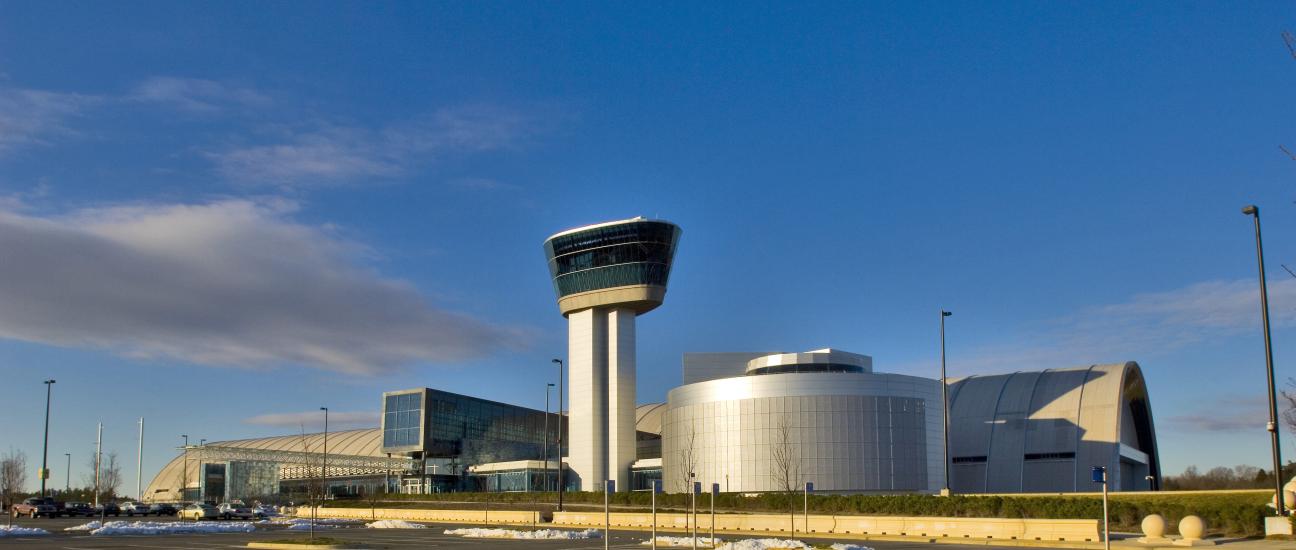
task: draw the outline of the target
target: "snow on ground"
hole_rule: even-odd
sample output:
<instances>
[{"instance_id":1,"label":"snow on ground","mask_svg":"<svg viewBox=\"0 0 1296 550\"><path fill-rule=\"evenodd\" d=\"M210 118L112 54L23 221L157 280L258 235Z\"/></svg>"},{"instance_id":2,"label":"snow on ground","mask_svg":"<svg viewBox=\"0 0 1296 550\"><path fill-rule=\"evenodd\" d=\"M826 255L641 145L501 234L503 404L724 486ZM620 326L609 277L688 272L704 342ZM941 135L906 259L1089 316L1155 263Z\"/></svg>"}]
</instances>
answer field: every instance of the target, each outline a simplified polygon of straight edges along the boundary
<instances>
[{"instance_id":1,"label":"snow on ground","mask_svg":"<svg viewBox=\"0 0 1296 550\"><path fill-rule=\"evenodd\" d=\"M95 520L81 525L65 528L64 531L89 531L100 528L102 525L99 521Z\"/></svg>"},{"instance_id":2,"label":"snow on ground","mask_svg":"<svg viewBox=\"0 0 1296 550\"><path fill-rule=\"evenodd\" d=\"M783 549L813 549L814 547L798 540L767 538L769 539L748 539L727 543L720 546L716 550L760 550ZM852 544L840 543L831 544L831 550L873 550L870 548Z\"/></svg>"},{"instance_id":3,"label":"snow on ground","mask_svg":"<svg viewBox=\"0 0 1296 550\"><path fill-rule=\"evenodd\" d=\"M401 520L382 520L366 524L366 528L391 529L422 529L427 527L421 524L413 523Z\"/></svg>"},{"instance_id":4,"label":"snow on ground","mask_svg":"<svg viewBox=\"0 0 1296 550\"><path fill-rule=\"evenodd\" d=\"M42 536L51 534L48 531L37 528L30 528L7 526L0 526L0 538L7 537L34 536Z\"/></svg>"},{"instance_id":5,"label":"snow on ground","mask_svg":"<svg viewBox=\"0 0 1296 550\"><path fill-rule=\"evenodd\" d=\"M318 518L313 522L317 525L347 525L361 523L365 521L360 519L338 518ZM308 518L276 518L266 521L271 524L286 524L291 525L304 524L308 525L313 521Z\"/></svg>"},{"instance_id":6,"label":"snow on ground","mask_svg":"<svg viewBox=\"0 0 1296 550\"><path fill-rule=\"evenodd\" d=\"M289 525L285 530L304 531L309 531L313 528L309 522L303 523L294 523ZM320 523L315 525L314 524L314 529L320 530L325 529L334 529L341 526L337 524L332 524Z\"/></svg>"},{"instance_id":7,"label":"snow on ground","mask_svg":"<svg viewBox=\"0 0 1296 550\"><path fill-rule=\"evenodd\" d=\"M579 531L544 529L529 531L501 529L467 528L445 530L443 534L458 535L469 538L499 538L522 539L586 539L601 538L601 534L598 530L590 529Z\"/></svg>"},{"instance_id":8,"label":"snow on ground","mask_svg":"<svg viewBox=\"0 0 1296 550\"><path fill-rule=\"evenodd\" d=\"M692 537L657 536L656 539L658 547L693 547L693 542ZM720 538L713 541L705 537L698 537L697 544L700 547L711 547L720 542ZM652 544L652 540L648 539L640 544L647 546Z\"/></svg>"},{"instance_id":9,"label":"snow on ground","mask_svg":"<svg viewBox=\"0 0 1296 550\"><path fill-rule=\"evenodd\" d=\"M149 535L172 534L250 532L255 531L255 525L249 522L227 522L215 523L181 522L113 521L102 524L96 520L82 525L66 528L65 531L88 531L92 535Z\"/></svg>"}]
</instances>

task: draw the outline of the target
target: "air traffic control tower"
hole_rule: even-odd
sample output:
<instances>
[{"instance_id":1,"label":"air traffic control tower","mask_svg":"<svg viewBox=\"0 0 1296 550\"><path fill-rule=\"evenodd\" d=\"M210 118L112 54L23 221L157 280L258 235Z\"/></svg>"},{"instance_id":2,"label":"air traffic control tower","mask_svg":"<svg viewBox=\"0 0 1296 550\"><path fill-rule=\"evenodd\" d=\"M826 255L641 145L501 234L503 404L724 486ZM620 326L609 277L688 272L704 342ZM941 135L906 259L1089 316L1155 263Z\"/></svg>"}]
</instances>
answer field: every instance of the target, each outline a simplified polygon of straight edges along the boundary
<instances>
[{"instance_id":1,"label":"air traffic control tower","mask_svg":"<svg viewBox=\"0 0 1296 550\"><path fill-rule=\"evenodd\" d=\"M672 223L642 217L575 228L553 235L543 243L560 310L569 321L568 382L568 466L579 479L579 489L586 491L602 490L602 479L614 479L618 491L630 490L630 469L636 458L635 317L662 305L673 257L682 230Z\"/></svg>"}]
</instances>

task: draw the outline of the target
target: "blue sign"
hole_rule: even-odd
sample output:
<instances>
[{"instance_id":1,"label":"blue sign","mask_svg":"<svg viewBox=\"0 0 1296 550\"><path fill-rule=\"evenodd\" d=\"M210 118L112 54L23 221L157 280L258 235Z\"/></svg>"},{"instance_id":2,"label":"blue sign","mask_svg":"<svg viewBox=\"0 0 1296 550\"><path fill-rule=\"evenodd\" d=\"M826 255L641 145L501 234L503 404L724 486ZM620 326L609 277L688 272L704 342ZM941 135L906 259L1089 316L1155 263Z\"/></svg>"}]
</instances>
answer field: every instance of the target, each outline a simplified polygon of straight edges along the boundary
<instances>
[{"instance_id":1,"label":"blue sign","mask_svg":"<svg viewBox=\"0 0 1296 550\"><path fill-rule=\"evenodd\" d=\"M712 497L718 496L720 492L720 485L717 483L711 483L711 493Z\"/></svg>"},{"instance_id":2,"label":"blue sign","mask_svg":"<svg viewBox=\"0 0 1296 550\"><path fill-rule=\"evenodd\" d=\"M662 480L652 480L652 491L655 493L663 493L663 485Z\"/></svg>"},{"instance_id":3,"label":"blue sign","mask_svg":"<svg viewBox=\"0 0 1296 550\"><path fill-rule=\"evenodd\" d=\"M693 482L693 487L692 487L694 495L695 494L700 494L701 492L701 483L699 482Z\"/></svg>"},{"instance_id":4,"label":"blue sign","mask_svg":"<svg viewBox=\"0 0 1296 550\"><path fill-rule=\"evenodd\" d=\"M805 486L805 490L807 493L815 491L814 490L814 486L813 482L806 482Z\"/></svg>"},{"instance_id":5,"label":"blue sign","mask_svg":"<svg viewBox=\"0 0 1296 550\"><path fill-rule=\"evenodd\" d=\"M1092 481L1095 483L1106 483L1106 472L1105 467L1096 466L1092 468Z\"/></svg>"},{"instance_id":6,"label":"blue sign","mask_svg":"<svg viewBox=\"0 0 1296 550\"><path fill-rule=\"evenodd\" d=\"M616 484L615 480L606 480L606 492L611 493L615 493L616 489L615 488Z\"/></svg>"}]
</instances>

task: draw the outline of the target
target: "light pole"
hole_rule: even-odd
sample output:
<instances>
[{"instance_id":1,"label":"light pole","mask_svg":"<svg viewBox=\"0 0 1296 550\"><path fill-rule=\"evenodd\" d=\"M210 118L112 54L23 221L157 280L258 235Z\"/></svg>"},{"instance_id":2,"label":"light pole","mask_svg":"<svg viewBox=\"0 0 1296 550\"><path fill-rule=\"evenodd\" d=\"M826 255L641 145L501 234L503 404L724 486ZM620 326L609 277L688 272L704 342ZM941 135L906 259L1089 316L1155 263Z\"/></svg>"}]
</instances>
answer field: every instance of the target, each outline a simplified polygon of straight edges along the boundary
<instances>
[{"instance_id":1,"label":"light pole","mask_svg":"<svg viewBox=\"0 0 1296 550\"><path fill-rule=\"evenodd\" d=\"M952 312L942 310L940 320L941 368L942 417L943 427L944 485L943 495L950 494L950 478L949 435L949 411L948 388L946 374L945 324L945 318L951 316Z\"/></svg>"},{"instance_id":2,"label":"light pole","mask_svg":"<svg viewBox=\"0 0 1296 550\"><path fill-rule=\"evenodd\" d=\"M563 451L562 444L563 418L562 412L563 408L563 360L554 358L551 362L557 364L559 376L557 414L558 412L557 442L558 474L557 478L558 484L558 511L563 511L564 473L562 458Z\"/></svg>"},{"instance_id":3,"label":"light pole","mask_svg":"<svg viewBox=\"0 0 1296 550\"><path fill-rule=\"evenodd\" d=\"M542 469L543 475L543 490L549 489L549 478L548 473L549 465L548 442L550 438L549 421L549 417L550 393L554 386L553 383L546 383L545 402L544 431L542 450L542 455L543 465Z\"/></svg>"},{"instance_id":4,"label":"light pole","mask_svg":"<svg viewBox=\"0 0 1296 550\"><path fill-rule=\"evenodd\" d=\"M1242 209L1242 213L1253 217L1260 287L1260 296L1268 387L1269 420L1266 428L1270 432L1276 491L1276 511L1278 516L1286 516L1283 495L1283 486L1276 404L1272 347L1270 333L1269 311L1267 299L1267 290L1260 225L1259 210L1255 205L1247 205Z\"/></svg>"},{"instance_id":5,"label":"light pole","mask_svg":"<svg viewBox=\"0 0 1296 550\"><path fill-rule=\"evenodd\" d=\"M70 453L64 453L67 459L67 466L65 478L65 494L70 492L70 471L71 457Z\"/></svg>"},{"instance_id":6,"label":"light pole","mask_svg":"<svg viewBox=\"0 0 1296 550\"><path fill-rule=\"evenodd\" d=\"M57 382L52 378L43 382L47 387L47 399L45 415L44 436L44 440L42 458L42 467L40 472L41 484L41 494L42 498L46 496L46 481L49 476L47 461L48 449L48 441L49 423L51 394L52 385Z\"/></svg>"},{"instance_id":7,"label":"light pole","mask_svg":"<svg viewBox=\"0 0 1296 550\"><path fill-rule=\"evenodd\" d=\"M189 436L183 433L181 437L184 439L184 466L182 470L182 483L179 501L184 502L185 500L185 496L187 488L188 472L188 460Z\"/></svg>"},{"instance_id":8,"label":"light pole","mask_svg":"<svg viewBox=\"0 0 1296 550\"><path fill-rule=\"evenodd\" d=\"M139 435L137 455L137 482L136 501L142 501L142 459L144 428L144 417L139 417Z\"/></svg>"}]
</instances>

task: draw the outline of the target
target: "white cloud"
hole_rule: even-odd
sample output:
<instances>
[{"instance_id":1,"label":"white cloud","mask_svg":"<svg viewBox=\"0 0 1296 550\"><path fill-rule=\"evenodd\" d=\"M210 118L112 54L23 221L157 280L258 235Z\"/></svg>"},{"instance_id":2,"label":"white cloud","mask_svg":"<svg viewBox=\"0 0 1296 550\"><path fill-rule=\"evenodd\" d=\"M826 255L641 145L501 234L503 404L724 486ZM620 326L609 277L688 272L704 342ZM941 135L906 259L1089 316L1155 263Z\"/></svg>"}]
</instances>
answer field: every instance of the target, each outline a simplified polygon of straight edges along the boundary
<instances>
[{"instance_id":1,"label":"white cloud","mask_svg":"<svg viewBox=\"0 0 1296 550\"><path fill-rule=\"evenodd\" d=\"M1268 418L1268 408L1267 397L1263 396L1236 396L1211 398L1209 402L1201 404L1196 408L1204 412L1199 413L1195 412L1166 417L1165 421L1168 427L1181 431L1208 432L1231 432L1263 430ZM1284 410L1281 402L1279 410Z\"/></svg>"},{"instance_id":2,"label":"white cloud","mask_svg":"<svg viewBox=\"0 0 1296 550\"><path fill-rule=\"evenodd\" d=\"M1001 344L976 348L951 365L951 371L963 374L1010 371L1016 369L1029 370L1141 359L1194 344L1260 330L1258 283L1255 279L1201 282L1169 291L1139 294L1124 302L1085 308L1072 315L1042 323L1016 339L1029 344ZM1271 320L1274 327L1296 325L1296 278L1272 277L1268 284Z\"/></svg>"},{"instance_id":3,"label":"white cloud","mask_svg":"<svg viewBox=\"0 0 1296 550\"><path fill-rule=\"evenodd\" d=\"M67 119L76 115L88 105L96 101L95 97L76 94L7 87L0 87L0 157L20 146L48 144L51 138L62 135L69 135L75 133L64 124Z\"/></svg>"},{"instance_id":4,"label":"white cloud","mask_svg":"<svg viewBox=\"0 0 1296 550\"><path fill-rule=\"evenodd\" d=\"M244 419L244 423L249 424L282 427L293 427L302 426L312 429L323 424L323 412L318 410L300 412L264 414ZM329 411L329 428L375 428L379 426L379 413L371 411L341 412Z\"/></svg>"},{"instance_id":5,"label":"white cloud","mask_svg":"<svg viewBox=\"0 0 1296 550\"><path fill-rule=\"evenodd\" d=\"M237 147L208 154L220 173L231 180L243 183L295 187L335 185L376 178L390 178L403 175L413 168L436 160L443 155L473 153L512 148L520 145L538 129L531 118L511 111L486 106L468 106L441 110L406 123L377 128L320 124L311 130L295 133L277 143Z\"/></svg>"},{"instance_id":6,"label":"white cloud","mask_svg":"<svg viewBox=\"0 0 1296 550\"><path fill-rule=\"evenodd\" d=\"M198 113L215 113L232 106L264 107L272 103L269 97L251 88L230 85L215 81L202 79L158 76L144 80L133 89L128 98L136 101L168 104L182 110Z\"/></svg>"},{"instance_id":7,"label":"white cloud","mask_svg":"<svg viewBox=\"0 0 1296 550\"><path fill-rule=\"evenodd\" d=\"M387 372L416 362L450 362L487 355L495 349L518 345L517 332L437 308L409 283L383 277L353 262L357 248L320 229L288 220L291 205L232 200L202 205L163 205L92 209L61 217L34 217L0 210L0 318L0 337L55 345L107 349L133 356L171 358L209 365L258 366L292 364L358 374Z\"/></svg>"}]
</instances>

